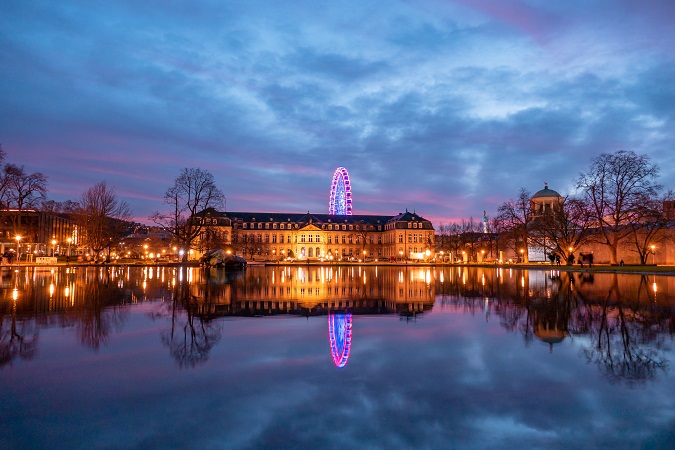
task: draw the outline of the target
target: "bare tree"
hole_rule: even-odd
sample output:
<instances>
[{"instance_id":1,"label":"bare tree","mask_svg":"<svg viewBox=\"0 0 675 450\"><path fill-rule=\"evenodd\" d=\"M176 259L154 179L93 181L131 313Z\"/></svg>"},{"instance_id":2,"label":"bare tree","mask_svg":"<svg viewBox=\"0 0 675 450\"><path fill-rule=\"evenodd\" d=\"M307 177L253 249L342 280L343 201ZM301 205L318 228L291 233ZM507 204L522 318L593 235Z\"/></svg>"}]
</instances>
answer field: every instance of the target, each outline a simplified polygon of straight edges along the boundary
<instances>
[{"instance_id":1,"label":"bare tree","mask_svg":"<svg viewBox=\"0 0 675 450\"><path fill-rule=\"evenodd\" d=\"M645 155L639 155L631 151L622 150L611 154L602 154L592 160L591 165L588 171L580 174L576 184L593 210L597 228L599 232L599 242L607 246L610 252L610 262L615 265L618 259L617 252L619 245L634 229L629 225L633 222L645 199L655 198L662 187L654 182L659 173L659 166L651 163L649 157Z\"/></svg>"},{"instance_id":2,"label":"bare tree","mask_svg":"<svg viewBox=\"0 0 675 450\"><path fill-rule=\"evenodd\" d=\"M149 219L170 232L184 249L191 249L194 241L200 234L204 225L203 217L204 211L210 208L218 208L222 206L225 199L224 195L216 185L213 175L209 172L198 168L184 168L175 180L174 185L167 190L164 196L164 203L172 209L166 213L156 212ZM187 251L183 258L187 260Z\"/></svg>"},{"instance_id":3,"label":"bare tree","mask_svg":"<svg viewBox=\"0 0 675 450\"><path fill-rule=\"evenodd\" d=\"M530 199L531 195L527 189L521 188L518 198L514 200L513 199L506 202L498 208L498 221L506 232L508 245L510 245L514 251L518 252L519 249L524 249L523 254L524 262L529 262L527 249L529 234L530 223L532 218Z\"/></svg>"},{"instance_id":4,"label":"bare tree","mask_svg":"<svg viewBox=\"0 0 675 450\"><path fill-rule=\"evenodd\" d=\"M27 173L24 167L11 164L6 164L3 168L0 178L0 202L15 234L21 234L26 231L22 222L24 210L37 209L46 198L47 186L47 177L43 174L39 172ZM0 154L0 161L4 156L4 152Z\"/></svg>"},{"instance_id":5,"label":"bare tree","mask_svg":"<svg viewBox=\"0 0 675 450\"><path fill-rule=\"evenodd\" d=\"M561 256L570 264L573 250L590 241L591 226L594 224L592 212L586 203L578 199L566 197L559 202L553 204L551 210L547 209L541 214L534 217L531 223L531 237L542 247L553 247L553 251Z\"/></svg>"},{"instance_id":6,"label":"bare tree","mask_svg":"<svg viewBox=\"0 0 675 450\"><path fill-rule=\"evenodd\" d=\"M126 227L126 222L131 215L127 202L118 200L115 188L107 185L104 180L82 192L76 215L77 221L81 228L81 243L92 250L96 256L105 248L109 249L121 237Z\"/></svg>"},{"instance_id":7,"label":"bare tree","mask_svg":"<svg viewBox=\"0 0 675 450\"><path fill-rule=\"evenodd\" d=\"M664 200L671 200L674 196L674 192L670 191L662 199L646 198L645 197L633 214L633 218L628 225L631 231L626 243L628 248L637 253L640 259L640 264L646 264L649 254L654 252L654 245L662 242L667 238L664 231L667 227L667 220L664 214L663 207Z\"/></svg>"}]
</instances>

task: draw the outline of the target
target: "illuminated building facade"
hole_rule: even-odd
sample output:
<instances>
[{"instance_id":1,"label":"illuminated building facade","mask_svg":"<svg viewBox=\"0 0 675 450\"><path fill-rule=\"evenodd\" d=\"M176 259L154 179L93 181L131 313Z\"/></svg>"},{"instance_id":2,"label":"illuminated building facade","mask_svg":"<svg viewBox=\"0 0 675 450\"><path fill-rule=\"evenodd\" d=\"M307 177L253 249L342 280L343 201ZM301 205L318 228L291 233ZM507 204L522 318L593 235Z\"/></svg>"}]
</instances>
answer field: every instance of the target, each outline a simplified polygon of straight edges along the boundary
<instances>
[{"instance_id":1,"label":"illuminated building facade","mask_svg":"<svg viewBox=\"0 0 675 450\"><path fill-rule=\"evenodd\" d=\"M434 254L434 229L431 222L413 212L400 213L394 216L374 215L348 215L247 212L224 212L208 209L199 214L197 219L203 226L198 246L200 252L213 248L229 247L238 255L252 259L282 260L288 258L311 260L341 261L350 260L367 260L385 258L424 259Z\"/></svg>"}]
</instances>

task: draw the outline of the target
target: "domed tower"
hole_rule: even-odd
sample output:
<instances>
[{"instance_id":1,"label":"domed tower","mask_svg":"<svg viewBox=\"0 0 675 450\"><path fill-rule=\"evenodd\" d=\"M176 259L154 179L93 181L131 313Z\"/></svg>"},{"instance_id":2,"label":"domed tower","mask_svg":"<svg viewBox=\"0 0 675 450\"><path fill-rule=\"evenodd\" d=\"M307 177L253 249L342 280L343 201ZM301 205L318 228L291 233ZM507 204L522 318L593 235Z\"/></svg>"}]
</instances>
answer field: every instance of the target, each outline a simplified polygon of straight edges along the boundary
<instances>
[{"instance_id":1,"label":"domed tower","mask_svg":"<svg viewBox=\"0 0 675 450\"><path fill-rule=\"evenodd\" d=\"M546 212L550 212L555 204L559 204L564 198L556 191L548 188L548 184L545 182L544 188L535 193L530 200L531 204L531 210L534 216L540 215Z\"/></svg>"}]
</instances>

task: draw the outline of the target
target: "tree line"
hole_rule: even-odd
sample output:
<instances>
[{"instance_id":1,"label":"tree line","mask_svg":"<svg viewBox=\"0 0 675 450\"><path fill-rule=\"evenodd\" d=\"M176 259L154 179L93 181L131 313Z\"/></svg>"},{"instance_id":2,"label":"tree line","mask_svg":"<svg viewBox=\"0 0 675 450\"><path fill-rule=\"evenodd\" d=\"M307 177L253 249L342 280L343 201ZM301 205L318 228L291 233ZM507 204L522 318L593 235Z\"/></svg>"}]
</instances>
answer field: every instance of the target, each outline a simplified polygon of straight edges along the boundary
<instances>
[{"instance_id":1,"label":"tree line","mask_svg":"<svg viewBox=\"0 0 675 450\"><path fill-rule=\"evenodd\" d=\"M134 225L131 221L132 212L127 202L120 199L115 188L103 180L84 190L78 199L60 202L47 199L48 177L40 172L29 172L25 168L5 161L7 155L0 145L0 212L5 238L12 241L15 236L21 236L24 242L38 242L38 224L29 220L27 212L40 211L69 218L78 228L78 246L90 250L95 256L109 251L127 234ZM194 220L198 213L208 208L221 208L225 198L222 192L216 185L213 175L207 171L195 168L183 168L163 197L166 211L153 213L149 219L169 232L175 243L188 250L202 231L202 222Z\"/></svg>"},{"instance_id":2,"label":"tree line","mask_svg":"<svg viewBox=\"0 0 675 450\"><path fill-rule=\"evenodd\" d=\"M438 245L450 251L470 251L474 259L477 255L474 249L477 239L483 252L487 248L490 252L509 249L528 263L528 248L533 246L545 249L549 259L559 258L569 264L574 262L574 254L579 248L589 244L599 244L607 247L612 265L621 261L620 251L624 250L636 253L641 263L645 264L654 246L668 238L665 232L668 221L664 213L664 202L675 198L671 190L667 191L657 182L660 170L658 164L652 162L648 156L625 150L621 150L611 153L604 153L592 159L589 167L574 180L575 193L562 197L543 208L532 202L532 194L525 188L521 188L517 197L503 203L498 209L497 215L488 222L488 234L481 233L478 224L472 219L439 227Z\"/></svg>"}]
</instances>

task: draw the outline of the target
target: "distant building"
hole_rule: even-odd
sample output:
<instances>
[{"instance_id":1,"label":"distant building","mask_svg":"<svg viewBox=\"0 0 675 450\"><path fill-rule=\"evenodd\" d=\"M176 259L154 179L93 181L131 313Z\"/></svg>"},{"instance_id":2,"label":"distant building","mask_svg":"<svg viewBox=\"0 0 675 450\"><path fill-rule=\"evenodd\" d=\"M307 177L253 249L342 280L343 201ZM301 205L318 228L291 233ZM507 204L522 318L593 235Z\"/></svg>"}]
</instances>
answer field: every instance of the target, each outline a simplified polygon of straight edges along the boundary
<instances>
[{"instance_id":1,"label":"distant building","mask_svg":"<svg viewBox=\"0 0 675 450\"><path fill-rule=\"evenodd\" d=\"M17 242L21 246L21 255L42 256L65 255L69 250L74 251L78 241L78 233L77 226L67 216L63 215L33 210L2 210L0 214L0 255L8 251L17 252ZM17 236L22 238L17 241Z\"/></svg>"},{"instance_id":2,"label":"distant building","mask_svg":"<svg viewBox=\"0 0 675 450\"><path fill-rule=\"evenodd\" d=\"M544 182L544 189L540 190L533 195L530 200L531 207L531 211L534 216L541 215L552 210L554 206L561 203L564 198L556 191L548 188L548 184Z\"/></svg>"},{"instance_id":3,"label":"distant building","mask_svg":"<svg viewBox=\"0 0 675 450\"><path fill-rule=\"evenodd\" d=\"M394 215L341 215L302 213L222 212L207 208L195 218L204 225L198 244L200 253L215 247L229 247L237 254L248 258L275 259L293 258L300 259L349 260L389 258L410 258L420 254L434 254L434 229L431 222L413 212L408 211Z\"/></svg>"}]
</instances>

